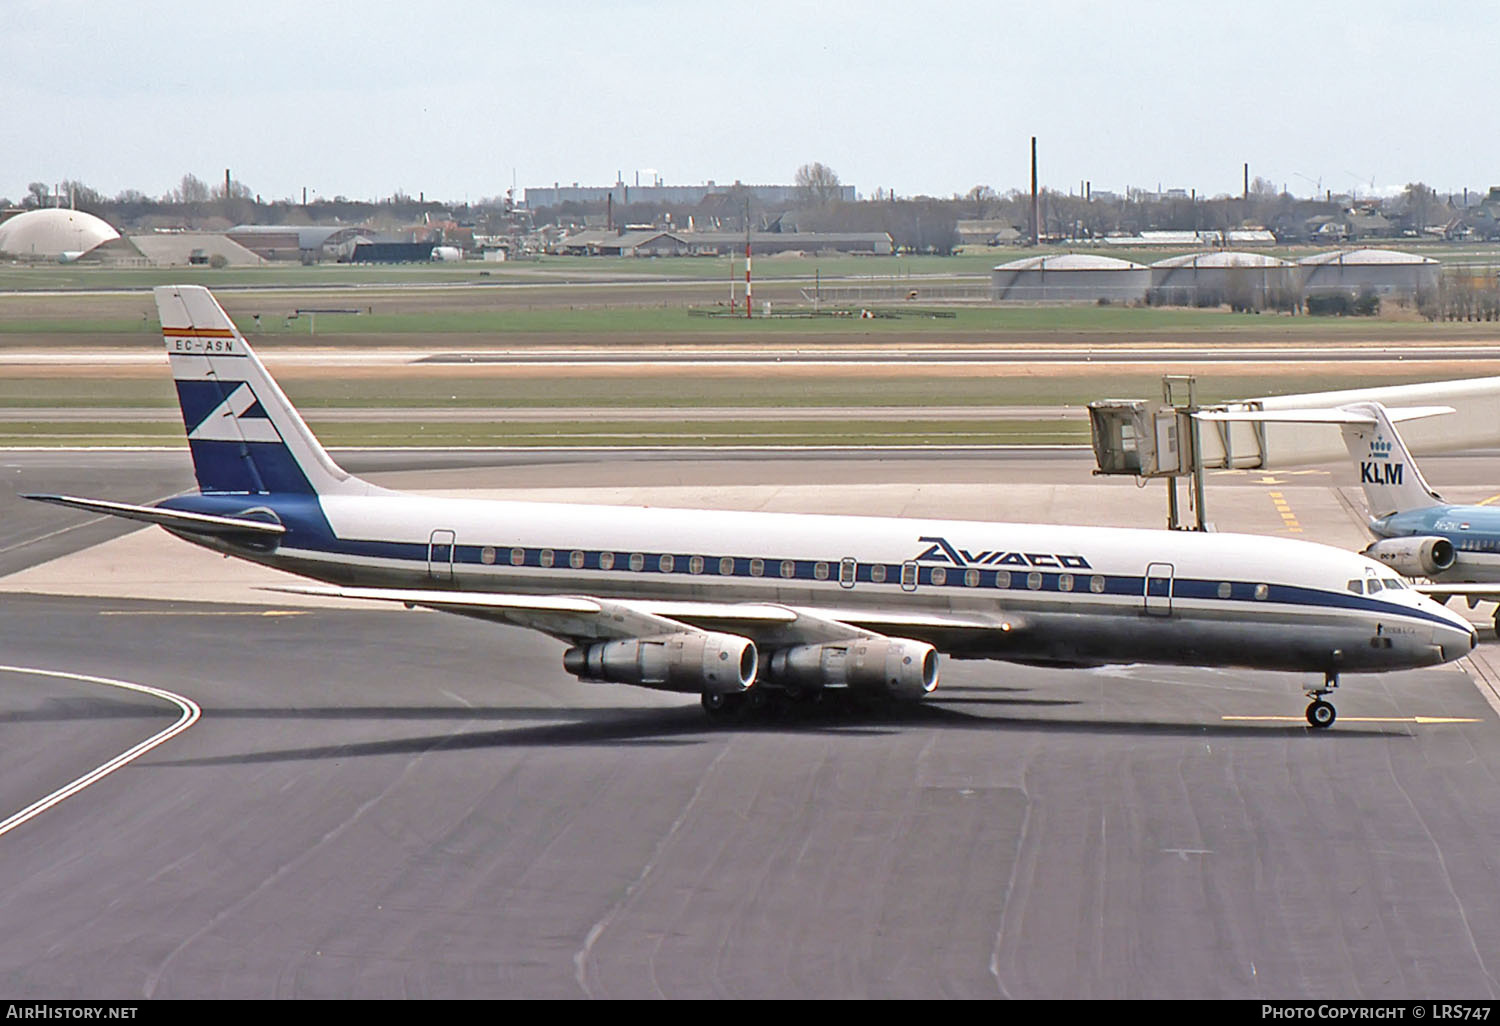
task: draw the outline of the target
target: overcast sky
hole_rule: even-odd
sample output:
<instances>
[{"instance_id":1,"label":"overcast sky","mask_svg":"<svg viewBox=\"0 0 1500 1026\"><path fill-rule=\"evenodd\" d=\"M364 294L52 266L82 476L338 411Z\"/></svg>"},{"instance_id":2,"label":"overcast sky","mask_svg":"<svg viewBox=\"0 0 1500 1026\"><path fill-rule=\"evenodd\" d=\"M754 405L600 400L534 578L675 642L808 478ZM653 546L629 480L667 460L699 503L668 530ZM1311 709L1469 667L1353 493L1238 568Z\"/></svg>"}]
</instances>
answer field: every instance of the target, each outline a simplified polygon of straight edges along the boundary
<instances>
[{"instance_id":1,"label":"overcast sky","mask_svg":"<svg viewBox=\"0 0 1500 1026\"><path fill-rule=\"evenodd\" d=\"M603 185L658 174L665 183L790 183L799 165L820 160L866 197L879 188L945 197L983 183L1001 191L1028 186L1029 137L1038 136L1042 185L1058 189L1188 188L1207 195L1240 191L1243 167L1295 192L1392 190L1419 179L1443 191L1500 184L1493 56L1500 41L1500 3L1463 0L1238 0L1232 3L891 0L532 0L528 2L263 0L235 5L146 0L8 0L0 5L0 198L21 199L31 181L79 180L109 195L129 188L160 196L190 171L211 184L227 169L266 200L314 195L377 199L399 191L457 202L558 182Z\"/></svg>"}]
</instances>

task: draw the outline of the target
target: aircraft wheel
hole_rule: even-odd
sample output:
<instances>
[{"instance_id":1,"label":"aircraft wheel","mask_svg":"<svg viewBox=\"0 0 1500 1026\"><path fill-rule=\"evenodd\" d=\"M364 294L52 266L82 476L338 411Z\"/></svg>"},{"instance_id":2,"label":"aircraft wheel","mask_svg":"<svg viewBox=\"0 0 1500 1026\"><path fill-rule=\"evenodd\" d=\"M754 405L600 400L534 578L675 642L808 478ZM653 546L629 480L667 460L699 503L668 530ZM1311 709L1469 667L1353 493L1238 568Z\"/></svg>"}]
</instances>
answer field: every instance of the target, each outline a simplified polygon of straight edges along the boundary
<instances>
[{"instance_id":1,"label":"aircraft wheel","mask_svg":"<svg viewBox=\"0 0 1500 1026\"><path fill-rule=\"evenodd\" d=\"M1311 726L1318 729L1325 729L1332 726L1336 717L1336 711L1333 705L1325 701L1318 700L1311 703L1306 709L1306 718Z\"/></svg>"},{"instance_id":2,"label":"aircraft wheel","mask_svg":"<svg viewBox=\"0 0 1500 1026\"><path fill-rule=\"evenodd\" d=\"M741 695L714 693L704 693L701 697L701 704L710 721L716 723L724 723L733 719L743 704Z\"/></svg>"}]
</instances>

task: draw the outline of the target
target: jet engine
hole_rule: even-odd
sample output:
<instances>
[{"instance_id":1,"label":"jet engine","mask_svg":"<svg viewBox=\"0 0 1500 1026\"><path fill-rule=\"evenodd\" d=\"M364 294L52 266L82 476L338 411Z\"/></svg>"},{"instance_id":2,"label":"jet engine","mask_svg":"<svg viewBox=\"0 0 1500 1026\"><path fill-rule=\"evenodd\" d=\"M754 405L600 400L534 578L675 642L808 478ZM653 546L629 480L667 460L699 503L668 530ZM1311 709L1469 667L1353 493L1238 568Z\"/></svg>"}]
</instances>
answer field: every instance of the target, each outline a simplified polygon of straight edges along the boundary
<instances>
[{"instance_id":1,"label":"jet engine","mask_svg":"<svg viewBox=\"0 0 1500 1026\"><path fill-rule=\"evenodd\" d=\"M938 656L933 646L916 640L876 637L829 644L799 646L775 651L770 660L770 678L780 684L813 688L844 686L863 693L877 693L904 699L919 698L933 691L938 685Z\"/></svg>"},{"instance_id":2,"label":"jet engine","mask_svg":"<svg viewBox=\"0 0 1500 1026\"><path fill-rule=\"evenodd\" d=\"M1413 577L1429 577L1450 568L1455 564L1456 556L1453 544L1445 538L1428 536L1385 539L1374 543L1363 550L1363 554L1393 568L1403 575Z\"/></svg>"},{"instance_id":3,"label":"jet engine","mask_svg":"<svg viewBox=\"0 0 1500 1026\"><path fill-rule=\"evenodd\" d=\"M564 668L582 680L638 685L660 690L706 694L732 694L746 690L755 680L758 663L757 649L749 639L731 634L704 632L686 632L658 637L625 639L568 648L563 657Z\"/></svg>"}]
</instances>

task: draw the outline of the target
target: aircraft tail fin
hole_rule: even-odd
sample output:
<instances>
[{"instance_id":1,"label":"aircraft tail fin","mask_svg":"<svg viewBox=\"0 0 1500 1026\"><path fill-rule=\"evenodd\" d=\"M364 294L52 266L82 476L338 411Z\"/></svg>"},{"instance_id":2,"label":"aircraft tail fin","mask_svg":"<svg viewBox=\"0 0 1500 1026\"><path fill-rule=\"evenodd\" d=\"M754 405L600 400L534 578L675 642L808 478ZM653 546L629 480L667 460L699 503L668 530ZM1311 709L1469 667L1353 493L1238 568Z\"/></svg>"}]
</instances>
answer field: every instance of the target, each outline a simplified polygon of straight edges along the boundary
<instances>
[{"instance_id":1,"label":"aircraft tail fin","mask_svg":"<svg viewBox=\"0 0 1500 1026\"><path fill-rule=\"evenodd\" d=\"M1385 408L1377 402L1351 404L1348 408L1354 412L1369 413L1371 423L1345 423L1341 427L1347 449L1357 468L1371 517L1378 519L1392 514L1441 505L1442 500L1427 483Z\"/></svg>"},{"instance_id":2,"label":"aircraft tail fin","mask_svg":"<svg viewBox=\"0 0 1500 1026\"><path fill-rule=\"evenodd\" d=\"M1444 501L1427 483L1396 428L1394 423L1454 412L1453 407L1441 406L1388 409L1377 401L1347 403L1337 408L1311 409L1207 411L1196 414L1199 419L1211 421L1242 421L1337 424L1341 429L1346 447L1357 468L1372 518L1379 519L1395 513L1441 505Z\"/></svg>"},{"instance_id":3,"label":"aircraft tail fin","mask_svg":"<svg viewBox=\"0 0 1500 1026\"><path fill-rule=\"evenodd\" d=\"M328 455L209 290L201 286L156 286L154 295L200 490L205 493L278 493L333 494L365 491L369 486L340 468Z\"/></svg>"}]
</instances>

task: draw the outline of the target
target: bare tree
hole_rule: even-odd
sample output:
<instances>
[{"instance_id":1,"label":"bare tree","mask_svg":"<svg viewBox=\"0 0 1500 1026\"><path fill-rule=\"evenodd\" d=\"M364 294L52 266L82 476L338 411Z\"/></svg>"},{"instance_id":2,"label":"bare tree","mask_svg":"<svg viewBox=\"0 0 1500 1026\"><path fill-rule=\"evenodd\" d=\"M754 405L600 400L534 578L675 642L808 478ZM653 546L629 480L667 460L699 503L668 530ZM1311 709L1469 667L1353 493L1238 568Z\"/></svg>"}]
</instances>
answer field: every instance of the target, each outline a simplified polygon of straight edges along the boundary
<instances>
[{"instance_id":1,"label":"bare tree","mask_svg":"<svg viewBox=\"0 0 1500 1026\"><path fill-rule=\"evenodd\" d=\"M1415 229L1419 232L1425 229L1430 222L1438 203L1435 190L1420 181L1407 184L1403 193L1403 202Z\"/></svg>"},{"instance_id":2,"label":"bare tree","mask_svg":"<svg viewBox=\"0 0 1500 1026\"><path fill-rule=\"evenodd\" d=\"M976 185L968 191L963 198L963 202L967 205L967 211L970 217L977 219L983 219L991 216L992 211L998 204L1000 198L993 188L987 185Z\"/></svg>"},{"instance_id":3,"label":"bare tree","mask_svg":"<svg viewBox=\"0 0 1500 1026\"><path fill-rule=\"evenodd\" d=\"M28 192L23 202L27 206L39 208L47 205L50 197L50 190L48 184L41 182L30 182L28 186Z\"/></svg>"},{"instance_id":4,"label":"bare tree","mask_svg":"<svg viewBox=\"0 0 1500 1026\"><path fill-rule=\"evenodd\" d=\"M96 209L103 205L106 200L102 193L79 181L73 180L64 180L60 186L60 194L66 202L75 207L82 207L86 209Z\"/></svg>"},{"instance_id":5,"label":"bare tree","mask_svg":"<svg viewBox=\"0 0 1500 1026\"><path fill-rule=\"evenodd\" d=\"M170 202L182 204L207 202L210 198L210 190L208 185L190 172L182 176L179 186L166 198Z\"/></svg>"},{"instance_id":6,"label":"bare tree","mask_svg":"<svg viewBox=\"0 0 1500 1026\"><path fill-rule=\"evenodd\" d=\"M818 206L823 206L838 200L841 196L840 179L834 170L819 162L814 162L800 166L796 171L794 183L807 203Z\"/></svg>"}]
</instances>

